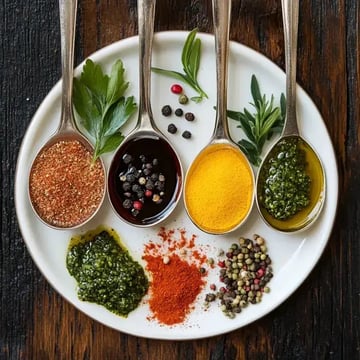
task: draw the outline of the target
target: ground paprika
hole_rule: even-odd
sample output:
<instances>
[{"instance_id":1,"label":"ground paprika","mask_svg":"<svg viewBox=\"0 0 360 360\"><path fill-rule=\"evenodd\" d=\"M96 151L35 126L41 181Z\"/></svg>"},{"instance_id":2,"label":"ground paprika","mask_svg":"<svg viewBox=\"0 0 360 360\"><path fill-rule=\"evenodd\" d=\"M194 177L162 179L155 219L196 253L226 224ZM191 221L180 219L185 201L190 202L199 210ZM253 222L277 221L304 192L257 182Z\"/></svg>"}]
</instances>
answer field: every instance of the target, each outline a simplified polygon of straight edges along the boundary
<instances>
[{"instance_id":1,"label":"ground paprika","mask_svg":"<svg viewBox=\"0 0 360 360\"><path fill-rule=\"evenodd\" d=\"M165 325L172 325L182 323L193 308L196 299L206 283L206 274L200 271L201 266L208 260L194 244L195 236L187 240L185 230L180 230L180 236L178 239L174 230L165 230L163 227L158 234L162 241L158 243L151 242L146 245L144 251L143 259L147 262L146 269L150 274L149 301L149 306L152 313L152 318Z\"/></svg>"}]
</instances>

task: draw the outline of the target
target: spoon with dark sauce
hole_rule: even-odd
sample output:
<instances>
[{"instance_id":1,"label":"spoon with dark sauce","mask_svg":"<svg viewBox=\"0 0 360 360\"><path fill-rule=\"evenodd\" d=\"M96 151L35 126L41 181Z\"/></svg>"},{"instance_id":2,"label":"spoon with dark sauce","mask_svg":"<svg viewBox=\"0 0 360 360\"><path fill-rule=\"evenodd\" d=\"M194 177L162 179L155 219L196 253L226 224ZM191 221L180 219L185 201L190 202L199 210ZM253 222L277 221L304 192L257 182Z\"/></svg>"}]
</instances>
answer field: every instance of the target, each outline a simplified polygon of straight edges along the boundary
<instances>
[{"instance_id":1,"label":"spoon with dark sauce","mask_svg":"<svg viewBox=\"0 0 360 360\"><path fill-rule=\"evenodd\" d=\"M109 198L113 208L122 220L130 224L140 227L148 227L159 223L169 216L176 206L181 196L183 177L182 165L174 148L156 126L153 118L150 99L151 58L154 28L155 6L156 0L138 0L139 56L139 113L136 127L127 137L116 152L110 166L108 176L108 190Z\"/></svg>"},{"instance_id":2,"label":"spoon with dark sauce","mask_svg":"<svg viewBox=\"0 0 360 360\"><path fill-rule=\"evenodd\" d=\"M101 159L92 162L93 146L79 131L75 125L72 100L73 86L73 74L75 31L77 4L77 0L59 0L59 5L61 45L62 83L61 112L60 124L57 130L39 151L32 164L29 176L29 198L34 211L45 224L56 229L67 229L79 227L94 217L102 203L106 192L105 169Z\"/></svg>"},{"instance_id":3,"label":"spoon with dark sauce","mask_svg":"<svg viewBox=\"0 0 360 360\"><path fill-rule=\"evenodd\" d=\"M320 213L325 200L325 173L319 157L309 143L299 134L296 105L296 73L297 43L299 8L299 0L282 0L282 8L284 28L286 75L286 117L283 131L281 137L270 150L261 164L257 177L256 192L257 206L262 217L268 225L280 231L287 232L295 232L306 228L313 223Z\"/></svg>"}]
</instances>

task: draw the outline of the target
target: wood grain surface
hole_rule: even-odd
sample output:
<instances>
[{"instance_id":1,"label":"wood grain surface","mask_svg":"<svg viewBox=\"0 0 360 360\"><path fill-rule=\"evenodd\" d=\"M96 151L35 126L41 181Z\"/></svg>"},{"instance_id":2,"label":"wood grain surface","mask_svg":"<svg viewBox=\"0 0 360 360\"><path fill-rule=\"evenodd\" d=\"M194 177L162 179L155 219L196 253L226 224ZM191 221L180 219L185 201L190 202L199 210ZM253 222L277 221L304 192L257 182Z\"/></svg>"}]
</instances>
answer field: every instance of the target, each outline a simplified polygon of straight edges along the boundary
<instances>
[{"instance_id":1,"label":"wood grain surface","mask_svg":"<svg viewBox=\"0 0 360 360\"><path fill-rule=\"evenodd\" d=\"M14 1L2 0L1 4L0 81L1 196L0 309L0 359L262 359L360 359L360 81L360 6L358 0L300 0L298 65L298 82L309 93L321 112L333 142L338 162L340 194L337 218L326 250L312 273L291 297L267 316L246 327L230 333L207 339L183 342L150 340L126 335L99 324L77 310L53 290L35 266L26 248L17 224L14 203L14 178L17 155L24 133L36 109L60 76L60 46L58 14L58 3L54 0ZM76 64L98 49L120 39L137 34L136 0L79 0L76 54ZM284 67L284 51L280 0L233 0L231 39L244 44L264 54L280 66ZM205 32L212 32L211 0L158 0L155 31L176 30L190 30L196 27Z\"/></svg>"}]
</instances>

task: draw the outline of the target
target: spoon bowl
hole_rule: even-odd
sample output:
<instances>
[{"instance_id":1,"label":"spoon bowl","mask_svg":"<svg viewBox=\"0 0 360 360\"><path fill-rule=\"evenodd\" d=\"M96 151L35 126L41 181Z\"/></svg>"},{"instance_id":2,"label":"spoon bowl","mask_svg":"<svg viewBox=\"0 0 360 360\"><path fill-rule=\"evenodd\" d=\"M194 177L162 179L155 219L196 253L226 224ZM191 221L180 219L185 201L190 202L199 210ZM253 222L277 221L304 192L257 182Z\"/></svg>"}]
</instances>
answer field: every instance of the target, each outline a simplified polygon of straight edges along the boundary
<instances>
[{"instance_id":1,"label":"spoon bowl","mask_svg":"<svg viewBox=\"0 0 360 360\"><path fill-rule=\"evenodd\" d=\"M294 232L303 230L312 225L320 213L325 200L325 173L320 158L311 145L300 135L297 122L296 99L296 58L298 23L299 0L282 0L282 7L284 27L286 74L286 117L283 131L279 139L266 155L259 169L256 181L256 201L259 212L263 219L270 227L283 232Z\"/></svg>"},{"instance_id":2,"label":"spoon bowl","mask_svg":"<svg viewBox=\"0 0 360 360\"><path fill-rule=\"evenodd\" d=\"M108 193L110 202L117 215L126 223L140 227L148 227L158 224L167 218L175 208L181 196L183 179L183 171L179 157L172 145L156 126L153 118L150 101L151 57L154 27L155 7L156 0L138 0L139 53L139 79L140 97L138 121L134 130L127 136L114 155L108 173Z\"/></svg>"},{"instance_id":3,"label":"spoon bowl","mask_svg":"<svg viewBox=\"0 0 360 360\"><path fill-rule=\"evenodd\" d=\"M214 131L209 143L199 153L190 166L185 179L184 194L185 208L191 220L200 230L212 234L223 234L233 231L241 226L249 216L254 201L254 175L249 161L237 145L233 142L229 133L227 115L227 73L229 45L229 33L231 6L231 0L212 0L215 37L217 86L217 105Z\"/></svg>"},{"instance_id":4,"label":"spoon bowl","mask_svg":"<svg viewBox=\"0 0 360 360\"><path fill-rule=\"evenodd\" d=\"M75 124L72 103L74 49L77 0L59 0L61 40L62 84L62 96L60 125L57 130L43 146L36 155L30 168L28 193L31 205L35 213L44 224L55 229L73 229L83 225L94 217L101 206L106 192L105 168L101 159L92 162L93 147L89 141L79 132ZM75 181L80 177L84 181ZM90 181L87 185L84 180Z\"/></svg>"}]
</instances>

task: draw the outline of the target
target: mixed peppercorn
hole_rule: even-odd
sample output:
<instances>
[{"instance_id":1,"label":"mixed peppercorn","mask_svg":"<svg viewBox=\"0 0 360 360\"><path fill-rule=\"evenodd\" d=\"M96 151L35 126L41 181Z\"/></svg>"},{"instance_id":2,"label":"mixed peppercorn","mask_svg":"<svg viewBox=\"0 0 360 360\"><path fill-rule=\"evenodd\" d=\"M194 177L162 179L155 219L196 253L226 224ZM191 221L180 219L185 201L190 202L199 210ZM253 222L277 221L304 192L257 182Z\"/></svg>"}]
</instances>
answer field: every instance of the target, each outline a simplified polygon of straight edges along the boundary
<instances>
[{"instance_id":1,"label":"mixed peppercorn","mask_svg":"<svg viewBox=\"0 0 360 360\"><path fill-rule=\"evenodd\" d=\"M122 188L122 194L124 199L122 204L124 208L129 210L133 216L137 216L143 207L146 199L150 199L155 204L161 204L165 193L166 178L160 171L159 165L159 160L156 158L147 157L142 154L139 157L141 166L137 167L132 155L125 153L122 158L122 162L127 166L127 170L120 173L119 176Z\"/></svg>"},{"instance_id":2,"label":"mixed peppercorn","mask_svg":"<svg viewBox=\"0 0 360 360\"><path fill-rule=\"evenodd\" d=\"M183 88L178 84L173 84L170 89L173 94L179 95L178 102L182 105L186 105L189 101L188 97L183 93ZM180 108L176 108L174 112L175 116L180 117L184 116L185 120L191 122L195 120L195 115L191 112L186 112L184 115L184 109ZM167 104L162 107L161 110L162 116L169 117L173 114L173 110L171 106ZM176 134L178 129L174 123L169 123L167 130L170 134ZM190 139L192 135L189 130L182 131L182 137L186 139Z\"/></svg>"},{"instance_id":3,"label":"mixed peppercorn","mask_svg":"<svg viewBox=\"0 0 360 360\"><path fill-rule=\"evenodd\" d=\"M259 303L262 299L263 293L267 293L271 290L267 285L273 275L271 263L271 259L267 253L267 248L265 244L265 240L259 235L254 235L254 240L241 237L237 243L232 244L226 253L222 252L220 256L225 255L225 259L218 262L220 269L220 274L219 279L222 284L217 292L217 284L210 284L210 290L214 291L207 293L205 297L205 308L209 307L211 302L219 299L221 309L226 316L233 318L244 308L250 304L254 304Z\"/></svg>"}]
</instances>

